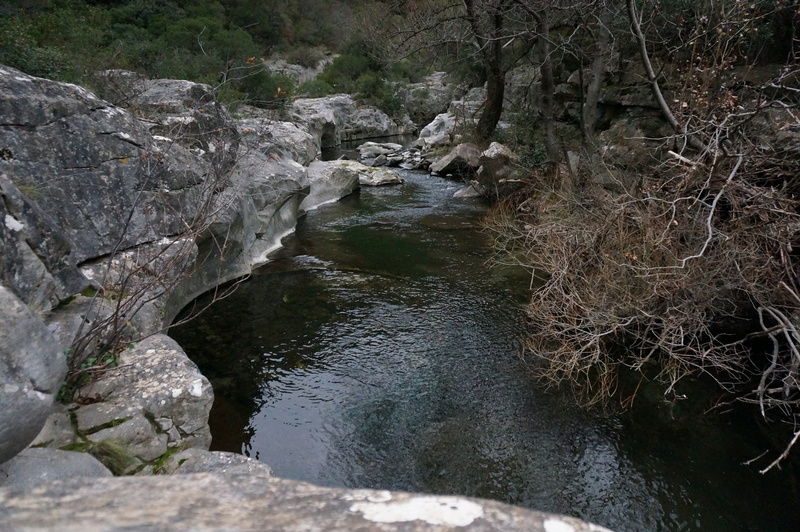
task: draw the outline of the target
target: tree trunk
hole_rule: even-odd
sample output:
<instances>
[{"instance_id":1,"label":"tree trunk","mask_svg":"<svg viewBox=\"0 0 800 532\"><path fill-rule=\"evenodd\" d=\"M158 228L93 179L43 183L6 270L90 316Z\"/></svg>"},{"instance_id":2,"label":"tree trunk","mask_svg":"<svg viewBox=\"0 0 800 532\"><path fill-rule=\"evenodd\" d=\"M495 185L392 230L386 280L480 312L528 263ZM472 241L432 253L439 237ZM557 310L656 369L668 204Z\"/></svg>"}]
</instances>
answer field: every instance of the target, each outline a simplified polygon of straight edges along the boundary
<instances>
[{"instance_id":1,"label":"tree trunk","mask_svg":"<svg viewBox=\"0 0 800 532\"><path fill-rule=\"evenodd\" d=\"M600 95L604 67L607 59L610 55L610 34L607 28L608 19L610 12L606 11L598 24L597 49L593 58L586 86L581 119L581 124L584 146L588 149L594 146L594 135L596 124L597 107Z\"/></svg>"},{"instance_id":2,"label":"tree trunk","mask_svg":"<svg viewBox=\"0 0 800 532\"><path fill-rule=\"evenodd\" d=\"M500 119L503 107L505 88L505 73L498 67L487 65L486 69L487 77L487 98L481 116L477 125L477 135L481 141L488 141L495 129Z\"/></svg>"},{"instance_id":3,"label":"tree trunk","mask_svg":"<svg viewBox=\"0 0 800 532\"><path fill-rule=\"evenodd\" d=\"M545 138L545 147L549 167L554 167L560 162L561 152L554 128L555 119L554 102L554 82L553 69L550 50L549 24L546 11L542 11L538 19L537 49L541 62L541 109Z\"/></svg>"}]
</instances>

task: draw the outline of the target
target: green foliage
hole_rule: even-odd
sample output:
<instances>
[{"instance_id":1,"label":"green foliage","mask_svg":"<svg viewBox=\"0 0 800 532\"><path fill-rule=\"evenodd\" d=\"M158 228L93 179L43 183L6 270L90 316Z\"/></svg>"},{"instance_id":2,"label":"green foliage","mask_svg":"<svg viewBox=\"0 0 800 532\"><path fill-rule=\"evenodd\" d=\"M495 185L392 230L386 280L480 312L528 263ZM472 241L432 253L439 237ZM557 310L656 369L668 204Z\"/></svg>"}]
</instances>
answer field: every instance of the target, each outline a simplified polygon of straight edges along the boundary
<instances>
[{"instance_id":1,"label":"green foliage","mask_svg":"<svg viewBox=\"0 0 800 532\"><path fill-rule=\"evenodd\" d=\"M322 97L327 95L334 94L336 91L334 87L321 79L314 79L303 83L297 88L297 95L305 97L314 98Z\"/></svg>"},{"instance_id":2,"label":"green foliage","mask_svg":"<svg viewBox=\"0 0 800 532\"><path fill-rule=\"evenodd\" d=\"M290 50L284 55L285 59L288 63L300 65L309 68L315 68L325 56L323 53L316 49L306 46L301 46L299 47L295 47Z\"/></svg>"},{"instance_id":3,"label":"green foliage","mask_svg":"<svg viewBox=\"0 0 800 532\"><path fill-rule=\"evenodd\" d=\"M509 127L496 130L495 135L497 141L509 147L519 158L520 165L528 170L541 170L545 168L547 161L547 156L542 130L536 120L526 113L519 112L511 115L513 117Z\"/></svg>"},{"instance_id":4,"label":"green foliage","mask_svg":"<svg viewBox=\"0 0 800 532\"><path fill-rule=\"evenodd\" d=\"M357 94L360 99L375 106L390 115L398 113L402 108L402 101L389 80L403 79L410 70L407 65L387 67L377 61L362 42L355 40L348 44L341 55L334 60L319 77L319 83L309 88L324 89L332 88L332 92Z\"/></svg>"},{"instance_id":5,"label":"green foliage","mask_svg":"<svg viewBox=\"0 0 800 532\"><path fill-rule=\"evenodd\" d=\"M114 439L107 439L99 442L94 442L88 439L85 444L85 451L92 455L110 470L113 474L118 476L123 474L133 465L138 461L135 457L124 444Z\"/></svg>"},{"instance_id":6,"label":"green foliage","mask_svg":"<svg viewBox=\"0 0 800 532\"><path fill-rule=\"evenodd\" d=\"M245 100L252 105L264 108L276 108L283 107L291 98L294 91L294 82L289 78L281 74L275 74L263 68L232 83L234 89L245 95Z\"/></svg>"},{"instance_id":7,"label":"green foliage","mask_svg":"<svg viewBox=\"0 0 800 532\"><path fill-rule=\"evenodd\" d=\"M115 367L119 365L119 355L118 351L110 348L102 349L98 349L87 357L79 357L70 347L64 350L66 356L69 372L57 395L56 400L63 403L71 402L79 389L89 383L94 375L101 369Z\"/></svg>"}]
</instances>

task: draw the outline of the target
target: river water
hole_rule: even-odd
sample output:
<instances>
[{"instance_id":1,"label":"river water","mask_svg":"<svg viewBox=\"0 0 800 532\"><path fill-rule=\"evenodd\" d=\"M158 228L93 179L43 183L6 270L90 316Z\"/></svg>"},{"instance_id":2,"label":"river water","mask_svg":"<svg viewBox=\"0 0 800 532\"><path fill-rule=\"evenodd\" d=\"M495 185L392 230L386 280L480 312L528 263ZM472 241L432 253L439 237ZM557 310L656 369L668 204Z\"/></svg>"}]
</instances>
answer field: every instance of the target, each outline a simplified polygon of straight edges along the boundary
<instances>
[{"instance_id":1,"label":"river water","mask_svg":"<svg viewBox=\"0 0 800 532\"><path fill-rule=\"evenodd\" d=\"M210 379L217 394L211 419L214 449L241 452L269 464L278 476L329 486L401 490L485 497L540 510L574 515L619 531L681 530L764 531L800 530L800 493L794 481L798 469L757 474L766 459L749 466L742 463L769 449L771 458L778 455L748 417L736 414L702 416L703 401L667 402L658 392L641 391L634 410L624 412L585 412L575 407L568 392L547 390L531 377L519 356L519 337L526 327L522 306L530 296L530 275L521 269L489 267L490 245L477 226L487 207L477 200L452 200L457 183L408 171L403 186L363 189L357 194L309 213L272 259L234 292L188 323L170 331Z\"/></svg>"}]
</instances>

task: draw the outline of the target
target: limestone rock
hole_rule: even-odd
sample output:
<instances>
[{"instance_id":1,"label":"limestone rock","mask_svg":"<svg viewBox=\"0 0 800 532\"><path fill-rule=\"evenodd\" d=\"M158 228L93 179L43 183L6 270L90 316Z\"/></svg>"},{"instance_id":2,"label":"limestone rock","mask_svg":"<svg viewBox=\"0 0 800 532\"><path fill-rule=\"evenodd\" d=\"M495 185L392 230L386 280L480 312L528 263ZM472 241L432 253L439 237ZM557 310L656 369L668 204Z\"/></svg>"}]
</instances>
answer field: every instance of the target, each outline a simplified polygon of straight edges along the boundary
<instances>
[{"instance_id":1,"label":"limestone rock","mask_svg":"<svg viewBox=\"0 0 800 532\"><path fill-rule=\"evenodd\" d=\"M152 137L146 126L131 114L74 85L37 78L6 67L0 67L0 142L4 149L0 171L66 235L73 245L71 260L79 263L85 260L185 231L187 221L196 217L209 193L209 166L207 162L168 139L160 140Z\"/></svg>"},{"instance_id":2,"label":"limestone rock","mask_svg":"<svg viewBox=\"0 0 800 532\"><path fill-rule=\"evenodd\" d=\"M402 93L406 108L409 109L410 117L415 124L422 126L429 123L438 115L446 111L451 101L462 96L465 91L465 87L451 83L447 83L445 72L435 72L426 77L420 82L408 85Z\"/></svg>"},{"instance_id":3,"label":"limestone rock","mask_svg":"<svg viewBox=\"0 0 800 532\"><path fill-rule=\"evenodd\" d=\"M121 354L119 366L104 372L98 380L79 390L79 396L102 399L98 402L79 407L76 412L79 430L90 434L91 440L117 439L143 461L151 461L167 451L167 442L188 447L207 448L210 443L208 416L213 400L213 392L210 384L173 339L159 333L149 337ZM161 420L157 430L148 419ZM176 432L170 433L173 426Z\"/></svg>"},{"instance_id":4,"label":"limestone rock","mask_svg":"<svg viewBox=\"0 0 800 532\"><path fill-rule=\"evenodd\" d=\"M310 191L300 205L300 210L306 212L314 209L323 204L333 202L354 192L359 186L359 173L353 163L338 161L315 161L309 165L308 172Z\"/></svg>"},{"instance_id":5,"label":"limestone rock","mask_svg":"<svg viewBox=\"0 0 800 532\"><path fill-rule=\"evenodd\" d=\"M456 191L453 195L454 198L474 198L483 197L485 194L485 190L478 182L473 182L465 187Z\"/></svg>"},{"instance_id":6,"label":"limestone rock","mask_svg":"<svg viewBox=\"0 0 800 532\"><path fill-rule=\"evenodd\" d=\"M351 96L342 94L320 98L300 99L294 100L291 113L293 121L301 125L318 140L321 148L336 147L344 141L401 135L413 132L416 126L407 119L395 120L379 110L371 107L358 106Z\"/></svg>"},{"instance_id":7,"label":"limestone rock","mask_svg":"<svg viewBox=\"0 0 800 532\"><path fill-rule=\"evenodd\" d=\"M59 303L87 286L88 282L76 267L71 243L62 230L15 186L4 172L4 164L0 161L0 256L0 280L25 303L35 311L43 313L49 311Z\"/></svg>"},{"instance_id":8,"label":"limestone rock","mask_svg":"<svg viewBox=\"0 0 800 532\"><path fill-rule=\"evenodd\" d=\"M43 485L35 490L0 488L0 497L4 526L12 530L63 531L113 531L134 530L253 531L274 530L298 531L315 530L338 531L446 531L607 532L607 529L573 518L519 508L493 501L450 496L419 495L387 491L322 488L300 482L242 474L199 473L188 475L161 475L145 477L98 478L88 482L82 479L72 479Z\"/></svg>"},{"instance_id":9,"label":"limestone rock","mask_svg":"<svg viewBox=\"0 0 800 532\"><path fill-rule=\"evenodd\" d=\"M16 455L13 459L0 465L0 487L12 487L16 489L30 489L55 480L67 480L78 477L92 477L96 478L111 477L112 473L101 463L91 455L84 453L42 448L29 448Z\"/></svg>"},{"instance_id":10,"label":"limestone rock","mask_svg":"<svg viewBox=\"0 0 800 532\"><path fill-rule=\"evenodd\" d=\"M0 463L9 459L23 449L37 436L50 413L55 397L66 374L65 356L40 318L31 311L23 302L7 289L0 284L0 405Z\"/></svg>"},{"instance_id":11,"label":"limestone rock","mask_svg":"<svg viewBox=\"0 0 800 532\"><path fill-rule=\"evenodd\" d=\"M446 175L450 174L456 177L468 177L474 174L474 173L480 165L479 161L482 151L477 145L470 143L462 143L455 147L450 153L431 165L431 171L441 175Z\"/></svg>"},{"instance_id":12,"label":"limestone rock","mask_svg":"<svg viewBox=\"0 0 800 532\"><path fill-rule=\"evenodd\" d=\"M239 136L235 125L227 111L217 100L213 89L208 85L184 80L156 79L143 81L139 92L132 97L127 106L148 117L147 125L152 135L169 139L201 156L210 166L214 175L223 176L237 161L239 142Z\"/></svg>"},{"instance_id":13,"label":"limestone rock","mask_svg":"<svg viewBox=\"0 0 800 532\"><path fill-rule=\"evenodd\" d=\"M375 158L381 155L386 155L395 153L402 150L402 145L395 143L379 143L370 141L362 144L357 147L357 151L359 151L360 159L370 159Z\"/></svg>"},{"instance_id":14,"label":"limestone rock","mask_svg":"<svg viewBox=\"0 0 800 532\"><path fill-rule=\"evenodd\" d=\"M53 408L44 425L39 433L31 443L31 447L45 447L56 449L74 444L78 441L78 437L71 420L70 413L64 405L56 403Z\"/></svg>"},{"instance_id":15,"label":"limestone rock","mask_svg":"<svg viewBox=\"0 0 800 532\"><path fill-rule=\"evenodd\" d=\"M362 186L379 186L399 184L404 183L404 179L396 172L387 168L370 168L368 171L360 173L359 181Z\"/></svg>"},{"instance_id":16,"label":"limestone rock","mask_svg":"<svg viewBox=\"0 0 800 532\"><path fill-rule=\"evenodd\" d=\"M480 117L480 113L487 98L487 92L485 87L476 87L471 89L459 100L455 100L450 103L447 112L455 116L459 117L466 122L477 121Z\"/></svg>"},{"instance_id":17,"label":"limestone rock","mask_svg":"<svg viewBox=\"0 0 800 532\"><path fill-rule=\"evenodd\" d=\"M251 458L238 454L227 452L218 452L206 451L192 447L170 457L164 467L163 472L171 474L216 473L257 475L265 478L273 475L272 469L268 465Z\"/></svg>"},{"instance_id":18,"label":"limestone rock","mask_svg":"<svg viewBox=\"0 0 800 532\"><path fill-rule=\"evenodd\" d=\"M280 247L281 239L293 230L300 212L299 207L309 188L306 168L293 160L270 157L258 150L249 150L243 142L238 163L230 175L231 185L215 196L212 208L213 216L208 222L206 230L197 239L199 261L191 275L181 280L166 297L163 304L163 321L168 325L181 309L196 297L219 284L247 275L255 265L263 263L270 252Z\"/></svg>"},{"instance_id":19,"label":"limestone rock","mask_svg":"<svg viewBox=\"0 0 800 532\"><path fill-rule=\"evenodd\" d=\"M457 124L457 120L455 115L448 113L443 113L438 115L420 131L419 138L427 140L429 146L432 139L438 139L443 137L448 138L453 132Z\"/></svg>"},{"instance_id":20,"label":"limestone rock","mask_svg":"<svg viewBox=\"0 0 800 532\"><path fill-rule=\"evenodd\" d=\"M117 425L90 434L86 437L93 442L102 442L108 440L114 440L122 443L131 454L143 462L152 462L162 456L168 450L168 434L156 432L155 428L143 414L135 413L131 418Z\"/></svg>"},{"instance_id":21,"label":"limestone rock","mask_svg":"<svg viewBox=\"0 0 800 532\"><path fill-rule=\"evenodd\" d=\"M521 186L525 171L519 166L517 156L509 149L500 143L492 142L487 150L481 153L479 160L480 167L476 174L476 180L484 195L489 197L504 196L512 192Z\"/></svg>"},{"instance_id":22,"label":"limestone rock","mask_svg":"<svg viewBox=\"0 0 800 532\"><path fill-rule=\"evenodd\" d=\"M242 139L242 143L250 150L257 149L268 157L282 159L290 159L306 166L320 155L320 147L319 140L306 131L291 123L261 119L243 119L236 122L239 133Z\"/></svg>"}]
</instances>

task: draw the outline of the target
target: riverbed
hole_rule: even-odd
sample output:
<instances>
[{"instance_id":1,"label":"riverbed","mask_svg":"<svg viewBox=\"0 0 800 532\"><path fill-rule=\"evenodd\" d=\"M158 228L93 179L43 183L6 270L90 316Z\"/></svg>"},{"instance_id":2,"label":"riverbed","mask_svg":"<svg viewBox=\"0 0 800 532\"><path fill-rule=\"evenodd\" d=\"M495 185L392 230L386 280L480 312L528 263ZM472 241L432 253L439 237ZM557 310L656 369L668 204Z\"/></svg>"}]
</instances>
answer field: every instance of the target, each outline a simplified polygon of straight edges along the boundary
<instances>
[{"instance_id":1,"label":"riverbed","mask_svg":"<svg viewBox=\"0 0 800 532\"><path fill-rule=\"evenodd\" d=\"M642 391L641 404L631 411L585 411L577 407L569 390L550 390L534 379L520 356L520 338L526 327L523 305L530 299L531 277L525 269L491 266L491 245L478 226L488 207L479 200L453 200L458 183L420 173L404 172L405 185L362 189L359 193L308 213L270 261L237 287L236 291L172 333L212 382L216 396L212 417L213 450L241 452L269 464L278 476L329 486L401 490L485 497L531 508L577 516L618 531L673 530L800 530L800 496L790 471L758 475L756 466L742 464L766 450L778 454L742 415L702 415L703 405L688 408L681 401Z\"/></svg>"}]
</instances>

